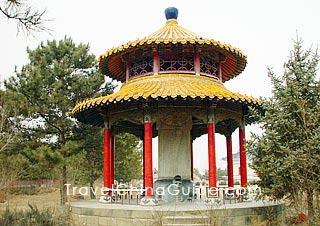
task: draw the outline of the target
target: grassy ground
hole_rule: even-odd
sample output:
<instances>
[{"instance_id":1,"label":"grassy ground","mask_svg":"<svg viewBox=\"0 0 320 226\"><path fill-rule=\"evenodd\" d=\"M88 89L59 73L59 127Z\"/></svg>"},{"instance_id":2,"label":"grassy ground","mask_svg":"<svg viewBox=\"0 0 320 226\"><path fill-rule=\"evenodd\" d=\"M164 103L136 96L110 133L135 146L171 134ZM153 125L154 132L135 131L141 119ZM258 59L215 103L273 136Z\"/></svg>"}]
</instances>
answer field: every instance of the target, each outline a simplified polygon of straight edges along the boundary
<instances>
[{"instance_id":1,"label":"grassy ground","mask_svg":"<svg viewBox=\"0 0 320 226\"><path fill-rule=\"evenodd\" d=\"M37 188L30 193L30 194L19 191L10 191L10 194L4 195L0 195L1 200L0 207L0 225L3 226L31 226L74 226L74 223L71 217L71 215L67 208L65 208L59 204L60 199L59 195L60 195L59 189L41 189Z\"/></svg>"},{"instance_id":2,"label":"grassy ground","mask_svg":"<svg viewBox=\"0 0 320 226\"><path fill-rule=\"evenodd\" d=\"M34 206L36 206L40 209L47 208L59 208L60 206L59 201L60 203L60 196L59 189L55 188L50 188L48 189L39 189L35 195L17 194L11 194L5 195L4 199L5 201L1 203L0 204L0 210L4 210L4 209L9 207L11 209L21 209L28 208L30 204Z\"/></svg>"}]
</instances>

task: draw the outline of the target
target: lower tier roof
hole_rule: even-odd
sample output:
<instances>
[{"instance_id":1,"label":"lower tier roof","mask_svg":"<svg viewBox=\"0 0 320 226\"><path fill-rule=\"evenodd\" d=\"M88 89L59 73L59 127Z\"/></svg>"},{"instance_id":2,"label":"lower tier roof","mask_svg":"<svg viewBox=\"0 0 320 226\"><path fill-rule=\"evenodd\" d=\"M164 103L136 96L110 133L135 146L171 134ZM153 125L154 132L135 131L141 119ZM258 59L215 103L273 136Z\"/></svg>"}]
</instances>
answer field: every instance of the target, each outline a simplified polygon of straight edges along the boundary
<instances>
[{"instance_id":1,"label":"lower tier roof","mask_svg":"<svg viewBox=\"0 0 320 226\"><path fill-rule=\"evenodd\" d=\"M118 92L109 95L83 101L75 106L72 112L76 119L78 113L85 111L89 109L102 107L108 105L112 105L121 102L142 99L149 100L147 99L168 98L187 98L196 99L214 99L228 101L229 100L246 103L250 105L261 105L261 100L241 94L232 92L226 89L220 81L214 78L207 77L188 74L163 74L159 75L154 75L137 78L123 84L121 88Z\"/></svg>"},{"instance_id":2,"label":"lower tier roof","mask_svg":"<svg viewBox=\"0 0 320 226\"><path fill-rule=\"evenodd\" d=\"M232 111L239 115L243 115L246 124L250 124L256 121L256 117L248 112L249 106L261 111L262 100L227 90L219 80L209 77L186 74L163 74L159 75L154 75L137 78L123 84L121 88L118 92L105 96L86 100L76 105L72 112L74 117L81 122L97 126L103 126L107 117L117 123L113 124L114 130L119 132L128 131L140 137L143 126L136 116L143 112L143 108L147 105L152 109L154 113L163 108L178 108L191 109L191 115L196 116L196 109L201 109L205 112L209 106L215 105L218 116L222 114L226 111ZM193 122L192 137L195 138L200 136L206 132L206 119L198 122ZM229 130L233 130L238 126L232 126L235 128L229 128L232 123L227 123L225 127L225 120L217 124L217 132L224 134ZM111 119L115 117L119 119Z\"/></svg>"}]
</instances>

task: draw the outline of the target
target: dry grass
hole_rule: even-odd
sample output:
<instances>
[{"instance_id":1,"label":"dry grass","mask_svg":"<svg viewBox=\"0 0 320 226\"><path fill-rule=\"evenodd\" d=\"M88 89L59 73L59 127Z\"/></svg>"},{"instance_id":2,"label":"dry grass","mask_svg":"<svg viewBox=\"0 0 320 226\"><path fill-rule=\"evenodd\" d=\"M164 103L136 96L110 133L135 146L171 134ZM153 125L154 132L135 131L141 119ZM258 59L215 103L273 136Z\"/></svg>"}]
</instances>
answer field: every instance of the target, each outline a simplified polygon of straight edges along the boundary
<instances>
[{"instance_id":1,"label":"dry grass","mask_svg":"<svg viewBox=\"0 0 320 226\"><path fill-rule=\"evenodd\" d=\"M48 189L39 189L37 195L9 194L5 195L1 195L4 196L4 202L0 203L0 211L6 209L6 208L15 209L25 209L29 208L29 204L33 206L38 206L36 207L40 209L49 208L56 208L60 207L60 196L59 189L55 188L52 188Z\"/></svg>"},{"instance_id":2,"label":"dry grass","mask_svg":"<svg viewBox=\"0 0 320 226\"><path fill-rule=\"evenodd\" d=\"M36 191L32 193L37 195L30 195L20 194L20 192L16 190L12 190L10 191L16 194L2 194L2 201L5 201L0 203L0 225L7 226L19 225L22 226L27 226L31 225L36 226L55 226L60 225L69 226L74 225L71 215L70 211L66 207L59 205L60 198L60 194L59 189L55 189L49 188L43 189L37 188Z\"/></svg>"}]
</instances>

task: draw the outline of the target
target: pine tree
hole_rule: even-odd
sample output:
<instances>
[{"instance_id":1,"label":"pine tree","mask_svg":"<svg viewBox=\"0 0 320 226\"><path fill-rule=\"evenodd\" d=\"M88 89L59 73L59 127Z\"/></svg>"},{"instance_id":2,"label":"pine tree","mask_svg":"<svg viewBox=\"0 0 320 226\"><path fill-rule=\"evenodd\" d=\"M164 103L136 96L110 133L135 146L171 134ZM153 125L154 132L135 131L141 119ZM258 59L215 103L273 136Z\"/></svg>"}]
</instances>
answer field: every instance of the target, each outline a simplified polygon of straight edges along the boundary
<instances>
[{"instance_id":1,"label":"pine tree","mask_svg":"<svg viewBox=\"0 0 320 226\"><path fill-rule=\"evenodd\" d=\"M273 86L273 95L270 99L266 99L264 103L265 114L259 117L259 121L264 132L261 136L257 135L253 135L253 139L248 145L253 157L253 167L258 173L261 180L260 184L264 189L265 194L278 199L285 198L301 211L306 207L308 212L310 225L314 224L316 219L315 215L319 215L320 167L320 84L317 72L319 60L319 56L316 51L303 49L301 40L297 40L288 60L284 67L284 75L278 76L269 68L269 73Z\"/></svg>"},{"instance_id":2,"label":"pine tree","mask_svg":"<svg viewBox=\"0 0 320 226\"><path fill-rule=\"evenodd\" d=\"M141 144L140 140L136 136L126 133L116 135L115 140L115 179L119 182L123 182L125 183L130 181L133 179L140 179L142 176L142 168L141 161L142 157Z\"/></svg>"},{"instance_id":3,"label":"pine tree","mask_svg":"<svg viewBox=\"0 0 320 226\"><path fill-rule=\"evenodd\" d=\"M17 73L16 77L11 77L5 84L7 90L12 93L11 102L16 105L18 111L19 117L24 117L25 121L24 126L19 129L23 130L25 136L35 138L28 141L37 141L49 146L53 152L58 152L62 156L61 169L61 184L60 188L61 196L61 203L64 204L66 200L66 192L64 184L67 184L67 158L77 152L77 144L74 140L74 131L77 126L76 122L71 115L72 108L80 101L98 95L110 93L113 87L110 83L104 83L104 76L97 71L95 56L89 53L89 46L83 44L77 45L69 38L65 38L58 42L54 40L46 43L42 43L34 50L27 49L30 61L27 65L23 66L21 71Z\"/></svg>"},{"instance_id":4,"label":"pine tree","mask_svg":"<svg viewBox=\"0 0 320 226\"><path fill-rule=\"evenodd\" d=\"M18 32L22 30L23 31L25 31L29 36L29 34L33 34L34 32L45 31L49 31L49 29L45 26L45 22L48 22L48 19L45 18L46 10L41 11L34 8L31 5L28 0L4 0L0 2L0 14L4 15L8 20L14 20L17 22L17 26Z\"/></svg>"},{"instance_id":5,"label":"pine tree","mask_svg":"<svg viewBox=\"0 0 320 226\"><path fill-rule=\"evenodd\" d=\"M60 175L61 183L61 203L65 203L66 197L65 185L68 179L71 183L85 184L89 182L92 187L95 180L103 174L103 129L78 122L71 116L71 110L79 101L99 95L105 95L112 92L114 86L110 83L104 83L104 76L98 72L94 54L90 54L88 45L75 45L69 37L58 42L49 40L47 44L41 43L37 49L33 50L28 49L29 58L30 62L14 77L5 82L6 103L11 107L10 117L14 118L15 130L18 134L4 155L9 158L19 157L25 168L19 175L21 179L52 179ZM118 134L116 138L115 176L118 181L128 182L132 179L141 178L141 149L140 140L131 134Z\"/></svg>"}]
</instances>

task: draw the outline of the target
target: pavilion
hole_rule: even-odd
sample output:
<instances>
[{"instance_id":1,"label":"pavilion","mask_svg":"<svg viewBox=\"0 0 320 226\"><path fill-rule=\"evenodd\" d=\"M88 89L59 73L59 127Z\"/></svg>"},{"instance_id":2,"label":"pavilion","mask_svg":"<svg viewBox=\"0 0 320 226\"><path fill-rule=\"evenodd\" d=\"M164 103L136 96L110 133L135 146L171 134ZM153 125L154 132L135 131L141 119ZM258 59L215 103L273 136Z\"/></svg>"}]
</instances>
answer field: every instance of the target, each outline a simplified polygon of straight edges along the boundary
<instances>
[{"instance_id":1,"label":"pavilion","mask_svg":"<svg viewBox=\"0 0 320 226\"><path fill-rule=\"evenodd\" d=\"M154 189L161 187L169 188L170 184L177 182L180 187L189 188L193 186L193 158L197 158L197 153L193 151L193 141L204 134L208 134L208 179L210 188L217 186L216 170L215 133L220 133L226 137L227 155L228 187L234 187L231 136L234 131L239 128L240 168L241 186L245 187L247 183L247 176L245 142L245 126L256 121L248 109L260 109L261 101L252 97L230 91L226 89L223 83L239 75L245 68L247 61L246 55L236 48L218 41L204 38L180 26L177 21L178 11L174 6L166 9L165 14L167 19L164 26L152 34L109 50L99 57L99 69L105 75L123 83L121 89L117 92L109 95L87 100L77 104L73 110L74 117L81 122L104 127L104 187L111 188L114 181L114 135L124 132L132 133L143 140L143 182L146 189L145 197L141 204L154 204L158 198L169 202L177 199L167 193L162 197L156 196ZM158 180L154 182L153 177L152 152L152 138L158 136ZM179 200L184 201L188 195L180 195Z\"/></svg>"}]
</instances>

